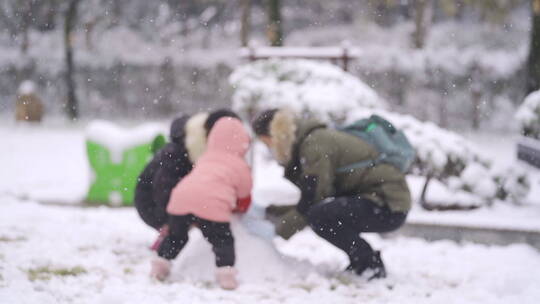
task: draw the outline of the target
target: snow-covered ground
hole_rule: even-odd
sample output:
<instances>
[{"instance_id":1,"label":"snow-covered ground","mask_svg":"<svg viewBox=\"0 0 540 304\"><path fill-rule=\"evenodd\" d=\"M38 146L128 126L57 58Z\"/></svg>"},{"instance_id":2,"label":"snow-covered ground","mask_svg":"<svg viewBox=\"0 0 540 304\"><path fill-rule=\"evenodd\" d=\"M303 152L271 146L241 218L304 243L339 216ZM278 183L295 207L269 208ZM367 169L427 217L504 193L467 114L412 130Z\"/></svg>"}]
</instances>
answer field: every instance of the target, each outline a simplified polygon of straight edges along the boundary
<instances>
[{"instance_id":1,"label":"snow-covered ground","mask_svg":"<svg viewBox=\"0 0 540 304\"><path fill-rule=\"evenodd\" d=\"M212 281L213 264L211 250L198 231L193 231L188 245L175 262L171 278L163 283L152 281L148 276L151 253L148 247L155 235L152 231L144 226L132 209L80 208L41 205L33 202L24 202L4 197L0 206L0 303L270 303L537 303L540 291L537 287L540 279L540 253L527 246L489 247L472 244L460 246L448 241L429 243L418 239L404 238L384 240L374 236L368 236L376 246L382 249L390 274L386 280L369 283L340 274L346 264L345 256L307 230L287 242L276 240L278 253L269 245L248 235L237 225L234 229L241 283L240 289L233 292L222 291Z\"/></svg>"},{"instance_id":2,"label":"snow-covered ground","mask_svg":"<svg viewBox=\"0 0 540 304\"><path fill-rule=\"evenodd\" d=\"M89 184L89 166L86 159L86 153L82 126L71 129L63 127L55 123L42 127L38 127L30 125L4 126L0 127L0 136L3 140L2 147L0 151L0 196L15 196L22 199L34 199L42 201L61 202L76 202L81 200L84 196Z\"/></svg>"},{"instance_id":3,"label":"snow-covered ground","mask_svg":"<svg viewBox=\"0 0 540 304\"><path fill-rule=\"evenodd\" d=\"M472 244L459 245L450 241L428 242L412 238L385 239L375 235L366 235L375 247L382 249L390 275L386 280L370 283L341 274L348 261L343 254L307 229L286 242L275 238L275 247L248 234L241 225L234 223L241 287L235 292L222 291L213 282L213 263L210 249L197 230L191 232L191 241L174 264L172 277L163 284L148 279L149 263L152 254L148 249L156 234L144 225L132 208L115 209L104 207L86 208L40 204L39 202L62 204L76 203L84 197L89 177L86 161L82 124L69 128L63 125L32 126L1 124L0 133L3 143L0 155L0 303L145 303L149 302L166 303L359 303L536 303L540 295L540 253L527 245L515 245L503 247ZM260 204L293 201L297 194L294 188L278 177L279 168L257 157L255 199ZM512 224L538 219L540 203L518 208L500 206L471 213L478 219L500 218ZM500 142L493 136L472 136L503 161L512 155L511 136ZM410 218L443 216L435 213L426 214L414 211Z\"/></svg>"}]
</instances>

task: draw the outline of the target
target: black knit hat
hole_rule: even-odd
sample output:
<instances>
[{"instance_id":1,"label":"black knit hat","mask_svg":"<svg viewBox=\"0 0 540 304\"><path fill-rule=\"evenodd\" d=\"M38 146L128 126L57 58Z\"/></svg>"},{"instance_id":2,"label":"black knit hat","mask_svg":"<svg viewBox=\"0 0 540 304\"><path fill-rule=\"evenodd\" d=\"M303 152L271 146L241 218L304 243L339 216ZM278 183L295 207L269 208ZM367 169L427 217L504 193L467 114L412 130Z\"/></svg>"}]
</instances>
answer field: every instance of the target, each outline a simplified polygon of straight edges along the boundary
<instances>
[{"instance_id":1,"label":"black knit hat","mask_svg":"<svg viewBox=\"0 0 540 304\"><path fill-rule=\"evenodd\" d=\"M256 135L259 136L265 135L268 136L270 135L270 125L273 119L275 114L278 110L279 109L271 109L265 111L261 113L256 117L252 123L252 128Z\"/></svg>"},{"instance_id":2,"label":"black knit hat","mask_svg":"<svg viewBox=\"0 0 540 304\"><path fill-rule=\"evenodd\" d=\"M205 122L204 127L206 131L206 134L209 134L210 131L216 122L221 118L226 117L230 117L240 119L238 115L234 112L230 110L226 109L219 109L209 114Z\"/></svg>"}]
</instances>

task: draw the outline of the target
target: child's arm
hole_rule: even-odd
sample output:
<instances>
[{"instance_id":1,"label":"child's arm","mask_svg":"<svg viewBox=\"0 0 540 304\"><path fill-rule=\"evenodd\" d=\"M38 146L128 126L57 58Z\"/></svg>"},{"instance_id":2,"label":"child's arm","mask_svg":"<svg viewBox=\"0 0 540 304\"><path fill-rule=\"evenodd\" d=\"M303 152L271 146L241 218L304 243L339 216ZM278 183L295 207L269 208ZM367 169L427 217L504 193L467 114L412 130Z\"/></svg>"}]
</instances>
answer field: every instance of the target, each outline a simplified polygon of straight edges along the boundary
<instances>
[{"instance_id":1,"label":"child's arm","mask_svg":"<svg viewBox=\"0 0 540 304\"><path fill-rule=\"evenodd\" d=\"M245 168L241 172L237 187L237 196L238 198L236 206L234 209L235 212L239 212L244 213L248 210L251 203L251 193L253 184L250 167L246 164Z\"/></svg>"}]
</instances>

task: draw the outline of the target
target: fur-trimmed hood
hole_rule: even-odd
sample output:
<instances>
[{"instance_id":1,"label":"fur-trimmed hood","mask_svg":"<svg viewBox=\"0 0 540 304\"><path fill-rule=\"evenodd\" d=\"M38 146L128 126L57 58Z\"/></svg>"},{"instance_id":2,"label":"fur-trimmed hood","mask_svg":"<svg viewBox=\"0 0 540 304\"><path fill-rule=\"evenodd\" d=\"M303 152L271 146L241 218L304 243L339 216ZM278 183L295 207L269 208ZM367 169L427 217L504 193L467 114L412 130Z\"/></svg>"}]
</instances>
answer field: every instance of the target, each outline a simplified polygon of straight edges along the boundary
<instances>
[{"instance_id":1,"label":"fur-trimmed hood","mask_svg":"<svg viewBox=\"0 0 540 304\"><path fill-rule=\"evenodd\" d=\"M227 154L231 154L241 158L243 158L249 149L250 141L250 137L242 123L239 119L228 117L222 117L215 124L208 136L207 145L207 152L212 153Z\"/></svg>"},{"instance_id":2,"label":"fur-trimmed hood","mask_svg":"<svg viewBox=\"0 0 540 304\"><path fill-rule=\"evenodd\" d=\"M185 146L190 160L194 165L206 149L207 141L207 134L206 130L204 126L206 121L208 117L208 113L203 112L190 117L185 126Z\"/></svg>"},{"instance_id":3,"label":"fur-trimmed hood","mask_svg":"<svg viewBox=\"0 0 540 304\"><path fill-rule=\"evenodd\" d=\"M293 113L287 110L279 110L274 116L270 124L269 131L272 141L272 147L270 147L278 163L285 166L290 161L292 153L292 147L296 139L296 133L297 127L295 117Z\"/></svg>"},{"instance_id":4,"label":"fur-trimmed hood","mask_svg":"<svg viewBox=\"0 0 540 304\"><path fill-rule=\"evenodd\" d=\"M278 163L284 166L288 165L292 159L294 147L297 143L298 139L303 137L305 133L316 127L323 127L326 125L314 120L301 120L296 117L295 114L288 110L279 110L274 116L270 125L269 132L272 139L272 145L271 149Z\"/></svg>"}]
</instances>

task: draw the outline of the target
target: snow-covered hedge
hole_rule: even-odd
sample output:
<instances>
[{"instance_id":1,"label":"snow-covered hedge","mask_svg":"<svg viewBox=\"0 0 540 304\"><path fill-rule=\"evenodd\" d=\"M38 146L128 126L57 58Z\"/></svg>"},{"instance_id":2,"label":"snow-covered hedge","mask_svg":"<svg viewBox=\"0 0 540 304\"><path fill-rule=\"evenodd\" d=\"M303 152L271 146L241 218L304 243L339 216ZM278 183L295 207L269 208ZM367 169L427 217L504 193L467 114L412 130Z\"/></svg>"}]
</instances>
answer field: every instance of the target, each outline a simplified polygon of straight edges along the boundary
<instances>
[{"instance_id":1,"label":"snow-covered hedge","mask_svg":"<svg viewBox=\"0 0 540 304\"><path fill-rule=\"evenodd\" d=\"M280 60L272 59L257 62L243 66L235 70L229 80L235 91L233 97L233 108L237 111L243 113L255 113L264 109L279 107L288 107L298 112L309 112L324 120L343 121L349 112L359 107L368 108L383 108L385 104L372 89L355 77L332 64L303 60Z\"/></svg>"},{"instance_id":2,"label":"snow-covered hedge","mask_svg":"<svg viewBox=\"0 0 540 304\"><path fill-rule=\"evenodd\" d=\"M536 91L527 96L522 105L518 109L515 116L519 123L523 134L526 136L532 137L540 140L540 91Z\"/></svg>"},{"instance_id":3,"label":"snow-covered hedge","mask_svg":"<svg viewBox=\"0 0 540 304\"><path fill-rule=\"evenodd\" d=\"M231 76L230 81L234 88L233 103L234 109L246 116L265 109L280 107L287 107L299 113L307 113L331 124L344 124L376 113L386 118L404 131L417 151L417 159L412 173L425 176L430 175L444 183L450 189L456 192L466 192L471 194L467 200L452 202L459 205L474 206L487 204L497 200L518 201L529 192L529 181L526 173L518 168L495 168L489 159L484 156L470 143L458 134L443 129L430 122L422 122L408 115L399 114L386 110L386 104L372 89L355 77L330 64L303 60L269 60L248 64L238 68Z\"/></svg>"}]
</instances>

